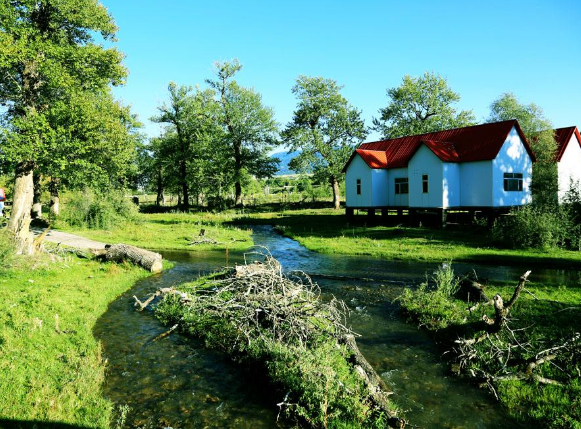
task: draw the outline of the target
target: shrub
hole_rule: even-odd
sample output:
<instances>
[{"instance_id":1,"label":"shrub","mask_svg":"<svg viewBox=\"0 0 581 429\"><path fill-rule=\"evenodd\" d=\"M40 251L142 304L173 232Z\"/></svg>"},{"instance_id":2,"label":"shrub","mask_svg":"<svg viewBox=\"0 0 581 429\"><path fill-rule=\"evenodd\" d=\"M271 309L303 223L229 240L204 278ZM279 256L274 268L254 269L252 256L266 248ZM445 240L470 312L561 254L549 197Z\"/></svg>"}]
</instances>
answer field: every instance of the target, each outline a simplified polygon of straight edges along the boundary
<instances>
[{"instance_id":1,"label":"shrub","mask_svg":"<svg viewBox=\"0 0 581 429\"><path fill-rule=\"evenodd\" d=\"M87 190L82 192L71 192L65 200L59 220L71 226L95 229L110 229L124 222L134 220L137 214L138 210L137 206L128 198L124 196L122 192L110 192L101 196L97 195L92 191Z\"/></svg>"},{"instance_id":2,"label":"shrub","mask_svg":"<svg viewBox=\"0 0 581 429\"><path fill-rule=\"evenodd\" d=\"M510 214L498 220L493 227L493 238L506 246L513 248L530 248L547 249L566 245L571 227L568 214L565 208L561 207L555 207L551 210L530 206L524 206L524 207L512 210Z\"/></svg>"}]
</instances>

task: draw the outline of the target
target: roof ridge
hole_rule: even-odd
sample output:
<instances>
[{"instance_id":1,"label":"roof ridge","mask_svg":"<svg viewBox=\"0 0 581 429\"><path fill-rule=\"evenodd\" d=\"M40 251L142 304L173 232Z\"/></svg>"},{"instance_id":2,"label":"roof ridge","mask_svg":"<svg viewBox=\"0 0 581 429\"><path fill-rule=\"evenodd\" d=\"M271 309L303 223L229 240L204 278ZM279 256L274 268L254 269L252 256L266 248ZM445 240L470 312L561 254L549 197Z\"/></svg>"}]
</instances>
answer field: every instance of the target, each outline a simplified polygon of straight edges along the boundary
<instances>
[{"instance_id":1,"label":"roof ridge","mask_svg":"<svg viewBox=\"0 0 581 429\"><path fill-rule=\"evenodd\" d=\"M478 127L495 125L512 122L512 123L517 122L517 119L512 119L508 120L494 122L489 122L461 127L449 128L423 133L410 135L406 135L392 138L379 140L370 142L365 142L361 144L369 144L385 142L407 138L426 136L426 135L444 132L446 132L464 129L469 129Z\"/></svg>"}]
</instances>

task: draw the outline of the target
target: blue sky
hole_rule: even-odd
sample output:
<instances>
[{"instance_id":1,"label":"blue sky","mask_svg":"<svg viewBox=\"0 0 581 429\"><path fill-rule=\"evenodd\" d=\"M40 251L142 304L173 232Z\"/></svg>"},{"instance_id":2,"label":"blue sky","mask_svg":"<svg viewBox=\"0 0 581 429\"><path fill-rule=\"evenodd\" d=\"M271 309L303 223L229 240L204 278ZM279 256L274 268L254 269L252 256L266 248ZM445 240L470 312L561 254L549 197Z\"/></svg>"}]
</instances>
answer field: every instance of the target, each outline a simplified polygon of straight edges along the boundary
<instances>
[{"instance_id":1,"label":"blue sky","mask_svg":"<svg viewBox=\"0 0 581 429\"><path fill-rule=\"evenodd\" d=\"M301 74L331 78L344 85L342 94L362 112L368 126L380 107L387 105L386 89L400 85L403 75L419 76L426 70L441 74L461 97L459 108L472 110L480 121L488 116L490 103L502 93L512 91L522 102L538 104L556 127L581 125L581 0L475 1L418 0L406 1L278 1L102 0L119 26L117 47L126 55L125 63L130 72L127 85L114 91L116 96L131 105L142 121L149 136L158 135L159 127L148 120L166 97L168 81L203 86L205 78L212 77L213 61L238 58L244 66L237 79L243 86L252 86L262 94L264 103L274 108L277 120L283 125L290 121L296 102L291 92L296 77Z\"/></svg>"}]
</instances>

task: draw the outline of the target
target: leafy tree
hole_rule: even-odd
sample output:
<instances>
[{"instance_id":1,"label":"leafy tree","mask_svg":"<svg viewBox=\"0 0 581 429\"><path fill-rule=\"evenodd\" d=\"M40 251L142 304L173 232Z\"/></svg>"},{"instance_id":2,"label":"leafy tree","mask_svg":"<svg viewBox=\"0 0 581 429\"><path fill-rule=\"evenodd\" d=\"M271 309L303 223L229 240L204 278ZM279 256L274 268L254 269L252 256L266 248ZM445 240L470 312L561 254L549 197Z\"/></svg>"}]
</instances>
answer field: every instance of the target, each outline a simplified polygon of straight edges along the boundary
<instances>
[{"instance_id":1,"label":"leafy tree","mask_svg":"<svg viewBox=\"0 0 581 429\"><path fill-rule=\"evenodd\" d=\"M557 203L557 193L558 185L557 166L555 161L556 143L552 124L544 115L541 108L533 103L526 105L520 103L513 93L505 93L490 105L491 113L488 121L493 122L513 119L517 119L538 160L533 166L533 175L532 190L534 203L540 206L554 207Z\"/></svg>"},{"instance_id":2,"label":"leafy tree","mask_svg":"<svg viewBox=\"0 0 581 429\"><path fill-rule=\"evenodd\" d=\"M134 172L135 149L142 136L136 132L140 125L127 107L114 100L109 88L105 87L98 91L72 91L68 93L66 99L58 100L47 109L46 116L51 128L59 138L45 142L46 149L43 156L37 159L38 172L50 178L51 208L54 214L58 215L58 201L60 188L81 189L88 187L103 191L125 187L128 179Z\"/></svg>"},{"instance_id":3,"label":"leafy tree","mask_svg":"<svg viewBox=\"0 0 581 429\"><path fill-rule=\"evenodd\" d=\"M380 117L373 120L375 130L379 132L387 139L410 135L414 135L471 125L475 123L473 112L464 110L459 112L452 106L460 100L460 96L449 87L445 78L433 73L425 72L423 76L417 77L404 76L401 86L386 90L390 101L386 107L379 110Z\"/></svg>"},{"instance_id":4,"label":"leafy tree","mask_svg":"<svg viewBox=\"0 0 581 429\"><path fill-rule=\"evenodd\" d=\"M13 208L9 226L19 244L20 251L31 251L28 231L33 191L33 171L37 166L39 157L46 157L47 149L58 142L58 136L47 117L47 111L52 104L65 98L70 91L78 90L90 92L111 84L121 84L127 72L121 64L122 56L115 48L105 49L102 45L95 43L95 35L100 34L104 39L113 40L116 28L106 9L96 0L1 0L0 5L0 102L6 109L2 114L5 127L2 137L2 152L15 166L15 177Z\"/></svg>"},{"instance_id":5,"label":"leafy tree","mask_svg":"<svg viewBox=\"0 0 581 429\"><path fill-rule=\"evenodd\" d=\"M230 172L235 189L235 204L239 206L242 202L242 185L247 175L252 175L258 178L270 177L276 173L278 160L267 155L277 141L278 125L274 118L274 113L271 108L263 106L261 96L252 89L241 87L233 78L242 67L237 60L230 62L216 62L216 80L206 80L212 89L217 90L218 102L221 110L219 121L223 128L224 134L220 142L223 146L225 158L221 160L223 172Z\"/></svg>"},{"instance_id":6,"label":"leafy tree","mask_svg":"<svg viewBox=\"0 0 581 429\"><path fill-rule=\"evenodd\" d=\"M160 114L152 119L156 122L169 124L168 132L162 138L162 146L173 146L173 151L166 149L158 154L167 156L174 156L175 164L180 167L177 175L182 197L182 206L184 210L188 209L190 202L190 184L193 167L207 149L209 140L218 138L219 130L217 124L218 107L214 99L214 92L210 90L197 90L194 94L192 88L187 86L178 87L175 83L171 82L168 87L170 95L169 103L161 105L158 109Z\"/></svg>"},{"instance_id":7,"label":"leafy tree","mask_svg":"<svg viewBox=\"0 0 581 429\"><path fill-rule=\"evenodd\" d=\"M288 124L282 134L283 140L290 152L300 150L297 156L290 162L290 168L296 171L307 172L312 171L315 175L315 179L321 179L330 184L333 192L333 202L335 210L340 208L340 192L339 183L342 178L342 169L357 145L368 135L364 122L361 118L361 112L352 106L340 93L341 87L334 80L317 77L299 76L292 90L298 100L298 104L293 116L293 120Z\"/></svg>"}]
</instances>

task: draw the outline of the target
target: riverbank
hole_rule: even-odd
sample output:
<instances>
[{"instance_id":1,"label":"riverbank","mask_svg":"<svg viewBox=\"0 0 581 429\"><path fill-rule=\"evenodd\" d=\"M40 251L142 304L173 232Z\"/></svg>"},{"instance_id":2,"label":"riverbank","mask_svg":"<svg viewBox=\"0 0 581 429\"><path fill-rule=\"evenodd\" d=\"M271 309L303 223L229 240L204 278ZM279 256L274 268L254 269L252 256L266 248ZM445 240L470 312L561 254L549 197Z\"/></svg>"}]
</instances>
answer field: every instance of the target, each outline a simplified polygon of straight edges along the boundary
<instances>
[{"instance_id":1,"label":"riverbank","mask_svg":"<svg viewBox=\"0 0 581 429\"><path fill-rule=\"evenodd\" d=\"M487 300L497 295L502 297L500 307L508 308L506 325L499 324L501 317L493 305L468 303L457 298L457 286L449 267L445 269L439 269L429 285L423 285L417 290L406 289L399 299L402 309L409 319L433 334L451 365L452 371L459 375L476 381L505 405L513 416L519 420L550 428L581 428L581 380L579 354L581 347L579 328L581 324L581 289L576 285L556 287L549 287L521 281L525 286L517 295L515 285L487 285L484 290Z\"/></svg>"},{"instance_id":2,"label":"riverbank","mask_svg":"<svg viewBox=\"0 0 581 429\"><path fill-rule=\"evenodd\" d=\"M110 243L124 243L147 249L160 250L184 250L188 251L207 250L245 250L252 246L251 231L231 224L234 217L233 213L216 214L204 212L197 213L167 213L139 214L134 221L129 221L122 225L108 230L102 230L83 228L74 228L64 225L62 229L90 239Z\"/></svg>"},{"instance_id":3,"label":"riverbank","mask_svg":"<svg viewBox=\"0 0 581 429\"><path fill-rule=\"evenodd\" d=\"M113 404L102 396L102 386L107 362L101 357L101 345L93 336L94 323L106 310L109 303L138 280L151 274L139 268L128 265L107 264L69 256L39 255L32 258L15 258L10 267L3 266L0 282L4 297L0 301L0 387L0 427L11 426L54 423L96 428L110 428L114 413Z\"/></svg>"},{"instance_id":4,"label":"riverbank","mask_svg":"<svg viewBox=\"0 0 581 429\"><path fill-rule=\"evenodd\" d=\"M318 209L291 209L275 212L249 211L235 218L234 224L246 225L257 224L270 224L276 226L278 231L284 235L297 241L309 249L317 252L353 255L366 255L383 258L406 261L422 261L439 263L449 260L472 263L532 267L540 265L545 268L581 269L581 252L553 249L545 251L532 249L521 250L503 249L492 244L489 231L486 227L465 225L460 226L452 225L445 229L413 228L402 226L366 226L363 215L356 224L348 224L344 210Z\"/></svg>"}]
</instances>

